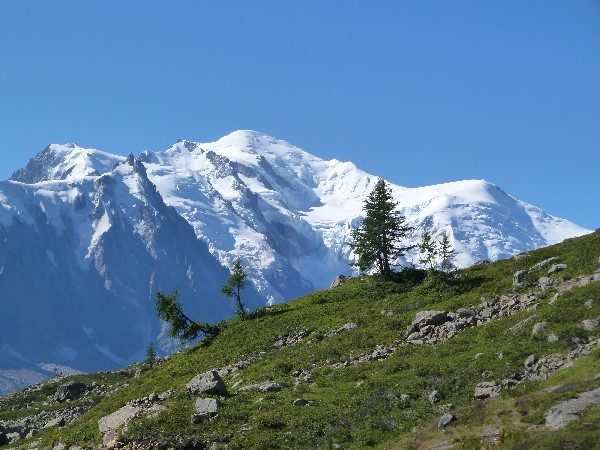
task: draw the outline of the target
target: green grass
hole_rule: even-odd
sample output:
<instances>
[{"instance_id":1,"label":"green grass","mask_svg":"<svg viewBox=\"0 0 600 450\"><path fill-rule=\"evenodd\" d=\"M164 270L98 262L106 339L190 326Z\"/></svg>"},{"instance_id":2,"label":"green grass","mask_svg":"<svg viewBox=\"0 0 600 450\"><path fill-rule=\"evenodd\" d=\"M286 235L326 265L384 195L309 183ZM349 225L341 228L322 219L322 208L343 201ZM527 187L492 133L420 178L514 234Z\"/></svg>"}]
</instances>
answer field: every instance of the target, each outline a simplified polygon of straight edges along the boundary
<instances>
[{"instance_id":1,"label":"green grass","mask_svg":"<svg viewBox=\"0 0 600 450\"><path fill-rule=\"evenodd\" d=\"M198 441L225 441L230 449L265 448L371 448L419 448L420 441L440 442L451 437L460 441L463 448L480 448L480 439L476 432L491 424L502 430L502 446L509 448L553 448L564 439L573 448L593 448L594 437L598 440L599 408L589 410L581 420L559 432L530 428L543 422L543 414L555 402L600 385L594 376L600 373L600 357L598 351L544 382L528 382L513 390L505 390L499 399L486 403L472 400L475 384L483 380L482 372L491 372L491 379L499 381L514 370L521 370L526 356L568 352L574 338L586 339L599 334L578 327L580 321L600 316L600 282L565 293L552 305L547 304L554 291L541 294L538 307L461 332L453 339L434 346L401 346L386 360L334 368L330 366L372 351L377 344L398 346L405 338L405 329L418 311L426 309L447 310L477 306L481 300L531 290L532 286L512 287L512 274L553 256L570 267L556 276L568 279L593 272L600 256L600 232L529 253L524 257L462 270L456 279L442 283L423 283L423 272L408 270L393 281L383 281L375 277L357 277L339 288L311 293L297 300L266 309L249 321L233 318L218 337L209 344L186 349L154 369L134 379L135 367L108 377L103 383L122 386L116 394L86 402L95 406L79 420L62 429L43 431L40 446L49 446L61 439L66 445L99 443L97 420L133 399L173 389L174 395L163 403L169 408L154 419L142 418L130 424L126 437L182 444ZM197 374L247 358L255 358L250 366L224 378L227 386L241 379L247 384L270 380L282 383L287 387L278 393L230 392L223 400L218 420L195 425L190 422L194 399L187 396L184 385ZM28 403L39 407L56 388L49 386L38 393L14 395L0 401L0 419L25 413L11 408L17 404ZM441 414L439 405L454 403L458 421L443 431L434 426ZM292 335L308 329L310 334L297 345L280 349L273 346L281 336ZM532 325L541 321L548 322L548 333L556 333L560 339L554 343L531 335ZM294 370L311 370L315 382L295 385ZM326 334L348 322L358 323L358 328L329 338ZM515 334L510 328L534 314L537 318ZM311 401L308 407L293 407L290 403L298 397ZM431 405L427 395L436 389L441 400ZM527 278L530 283L546 273L547 268ZM78 376L86 384L99 375ZM586 299L595 299L591 310L583 306ZM547 388L561 384L565 386L549 393ZM409 394L410 400L402 400L401 394Z\"/></svg>"}]
</instances>

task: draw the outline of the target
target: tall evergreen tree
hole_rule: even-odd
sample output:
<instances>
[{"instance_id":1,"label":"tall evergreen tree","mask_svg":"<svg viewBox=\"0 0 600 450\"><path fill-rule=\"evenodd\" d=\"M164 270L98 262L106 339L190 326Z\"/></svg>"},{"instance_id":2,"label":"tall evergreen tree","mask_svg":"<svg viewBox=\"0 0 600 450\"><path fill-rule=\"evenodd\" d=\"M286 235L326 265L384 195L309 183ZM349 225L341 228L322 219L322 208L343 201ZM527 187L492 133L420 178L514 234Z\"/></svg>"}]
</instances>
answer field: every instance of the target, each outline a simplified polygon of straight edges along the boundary
<instances>
[{"instance_id":1,"label":"tall evergreen tree","mask_svg":"<svg viewBox=\"0 0 600 450\"><path fill-rule=\"evenodd\" d=\"M221 292L228 297L235 299L236 307L236 314L240 316L242 319L246 319L247 315L244 305L241 300L241 290L246 287L246 279L248 275L243 268L239 257L234 263L231 273L227 283L221 287Z\"/></svg>"},{"instance_id":2,"label":"tall evergreen tree","mask_svg":"<svg viewBox=\"0 0 600 450\"><path fill-rule=\"evenodd\" d=\"M438 265L437 259L439 250L436 242L428 229L425 229L422 234L420 243L418 245L420 255L418 261L427 269L430 274L436 270Z\"/></svg>"},{"instance_id":3,"label":"tall evergreen tree","mask_svg":"<svg viewBox=\"0 0 600 450\"><path fill-rule=\"evenodd\" d=\"M360 271L366 271L373 268L386 279L390 278L393 272L392 268L396 259L403 253L413 248L412 246L402 246L401 243L414 229L406 224L406 218L395 209L399 205L393 198L391 189L381 177L372 191L364 202L365 217L358 228L352 230L351 235L352 240L350 246L359 259L354 265L358 267Z\"/></svg>"}]
</instances>

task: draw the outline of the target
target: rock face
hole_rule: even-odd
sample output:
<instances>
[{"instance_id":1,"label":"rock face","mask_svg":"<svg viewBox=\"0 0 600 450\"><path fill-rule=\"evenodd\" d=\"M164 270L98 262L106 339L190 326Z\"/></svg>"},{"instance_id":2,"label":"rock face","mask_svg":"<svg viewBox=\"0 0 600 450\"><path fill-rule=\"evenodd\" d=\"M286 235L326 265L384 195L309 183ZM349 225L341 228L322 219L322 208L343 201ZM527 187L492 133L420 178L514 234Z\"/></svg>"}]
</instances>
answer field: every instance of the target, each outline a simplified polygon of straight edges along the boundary
<instances>
[{"instance_id":1,"label":"rock face","mask_svg":"<svg viewBox=\"0 0 600 450\"><path fill-rule=\"evenodd\" d=\"M582 393L578 398L565 401L558 404L550 409L546 415L545 425L550 428L555 430L561 428L571 421L578 419L581 411L591 406L600 405L600 388L598 388L593 390Z\"/></svg>"},{"instance_id":2,"label":"rock face","mask_svg":"<svg viewBox=\"0 0 600 450\"><path fill-rule=\"evenodd\" d=\"M187 388L188 394L193 395L201 394L224 395L226 394L226 387L220 375L215 369L196 376L187 384Z\"/></svg>"},{"instance_id":3,"label":"rock face","mask_svg":"<svg viewBox=\"0 0 600 450\"><path fill-rule=\"evenodd\" d=\"M263 383L254 384L242 387L240 390L241 391L253 390L266 393L269 392L277 392L283 390L283 385L279 383L273 382L265 382Z\"/></svg>"}]
</instances>

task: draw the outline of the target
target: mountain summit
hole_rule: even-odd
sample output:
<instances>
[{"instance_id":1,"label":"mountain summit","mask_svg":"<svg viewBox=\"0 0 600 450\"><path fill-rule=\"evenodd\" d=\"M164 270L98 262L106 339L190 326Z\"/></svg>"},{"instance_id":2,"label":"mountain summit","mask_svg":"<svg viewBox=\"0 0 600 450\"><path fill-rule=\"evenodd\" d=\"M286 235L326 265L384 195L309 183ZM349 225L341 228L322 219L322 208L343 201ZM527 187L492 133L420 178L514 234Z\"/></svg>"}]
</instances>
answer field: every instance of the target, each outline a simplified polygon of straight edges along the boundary
<instances>
[{"instance_id":1,"label":"mountain summit","mask_svg":"<svg viewBox=\"0 0 600 450\"><path fill-rule=\"evenodd\" d=\"M157 290L168 291L178 288L185 307L192 316L213 321L232 315L233 308L218 290L226 282L233 260L239 257L253 282L245 294L249 307L290 300L308 292L326 287L337 274L350 273L351 254L347 244L352 227L361 219L362 203L378 179L348 162L320 159L282 140L253 131L236 131L214 142L200 143L182 140L162 152L147 152L127 158L73 145L50 145L4 182L0 182L0 288L2 344L0 348L0 369L35 369L46 362L88 371L117 367L143 357L144 348L153 341L165 352L173 349L153 311L152 297ZM564 219L557 218L516 199L485 180L469 180L412 189L391 184L393 193L410 225L448 234L457 250L457 265L464 267L482 259L497 260L590 232ZM414 262L416 254L409 254L403 264ZM5 385L15 387L19 382L4 381ZM412 238L413 244L419 241L419 231Z\"/></svg>"}]
</instances>

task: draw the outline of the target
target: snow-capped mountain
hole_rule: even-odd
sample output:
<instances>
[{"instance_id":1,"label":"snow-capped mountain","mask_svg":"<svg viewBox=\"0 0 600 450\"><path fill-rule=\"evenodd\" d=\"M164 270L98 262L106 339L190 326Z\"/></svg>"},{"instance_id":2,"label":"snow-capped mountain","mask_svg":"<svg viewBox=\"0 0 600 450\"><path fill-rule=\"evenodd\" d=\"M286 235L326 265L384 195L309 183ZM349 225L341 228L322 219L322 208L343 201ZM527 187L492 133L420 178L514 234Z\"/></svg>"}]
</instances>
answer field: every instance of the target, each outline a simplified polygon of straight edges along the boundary
<instances>
[{"instance_id":1,"label":"snow-capped mountain","mask_svg":"<svg viewBox=\"0 0 600 450\"><path fill-rule=\"evenodd\" d=\"M204 320L219 320L232 314L232 307L219 291L235 258L240 257L254 285L245 292L248 307L289 300L309 291L326 287L336 275L351 272L348 242L351 229L359 223L364 200L378 179L347 162L325 161L281 140L254 131L237 131L210 144L181 141L164 151L126 158L72 145L51 145L0 185L0 369L33 369L42 363L62 365L84 370L99 370L141 359L150 340L167 350L171 344L154 314L152 298L157 289L168 292L177 287L187 312ZM533 206L520 202L487 181L470 180L412 189L391 185L402 212L413 226L448 233L458 253L456 262L463 267L481 259L497 259L590 232L563 219L553 217ZM411 239L419 241L418 231Z\"/></svg>"}]
</instances>

